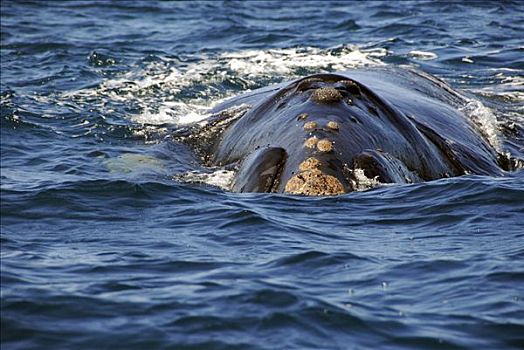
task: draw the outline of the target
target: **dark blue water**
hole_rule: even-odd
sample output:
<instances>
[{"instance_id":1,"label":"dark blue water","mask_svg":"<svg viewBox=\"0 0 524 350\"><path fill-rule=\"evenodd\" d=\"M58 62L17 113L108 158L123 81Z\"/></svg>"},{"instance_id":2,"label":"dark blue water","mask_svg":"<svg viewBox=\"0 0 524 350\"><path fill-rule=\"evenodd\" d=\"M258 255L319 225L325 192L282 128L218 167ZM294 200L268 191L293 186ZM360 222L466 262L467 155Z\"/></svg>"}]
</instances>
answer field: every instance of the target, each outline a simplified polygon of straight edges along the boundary
<instances>
[{"instance_id":1,"label":"dark blue water","mask_svg":"<svg viewBox=\"0 0 524 350\"><path fill-rule=\"evenodd\" d=\"M498 150L509 155L518 169L524 146L524 4L517 1L471 2L295 2L13 1L1 1L1 349L110 349L524 349L524 172L517 170L501 177L468 176L412 185L388 186L331 198L307 198L269 194L235 194L210 185L176 182L173 175L189 171L206 172L191 151L173 140L171 133L183 124L206 118L206 110L228 96L311 73L341 70L364 65L413 65L442 79L471 99L465 110ZM214 183L227 181L218 175Z\"/></svg>"}]
</instances>

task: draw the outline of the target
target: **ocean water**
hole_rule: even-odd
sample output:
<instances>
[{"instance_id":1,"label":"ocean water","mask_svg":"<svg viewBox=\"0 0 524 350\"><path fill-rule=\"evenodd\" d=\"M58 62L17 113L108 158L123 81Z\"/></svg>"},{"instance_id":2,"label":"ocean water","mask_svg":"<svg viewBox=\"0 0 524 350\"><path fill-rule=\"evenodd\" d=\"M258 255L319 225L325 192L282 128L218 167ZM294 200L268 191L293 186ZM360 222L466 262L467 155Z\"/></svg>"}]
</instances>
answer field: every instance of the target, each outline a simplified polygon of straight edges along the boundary
<instances>
[{"instance_id":1,"label":"ocean water","mask_svg":"<svg viewBox=\"0 0 524 350\"><path fill-rule=\"evenodd\" d=\"M404 2L284 2L36 1L1 0L1 347L7 349L524 349L524 173L521 168L524 149L524 5L521 1L441 2L408 1ZM410 65L436 76L470 99L464 109L497 150L510 156L515 170L502 177L466 176L410 185L391 185L335 197L309 198L277 194L242 194L227 192L228 174L203 167L192 151L171 136L180 127L209 117L209 109L230 96L312 73L328 72L375 65ZM200 180L190 183L173 180L173 175L186 173Z\"/></svg>"}]
</instances>

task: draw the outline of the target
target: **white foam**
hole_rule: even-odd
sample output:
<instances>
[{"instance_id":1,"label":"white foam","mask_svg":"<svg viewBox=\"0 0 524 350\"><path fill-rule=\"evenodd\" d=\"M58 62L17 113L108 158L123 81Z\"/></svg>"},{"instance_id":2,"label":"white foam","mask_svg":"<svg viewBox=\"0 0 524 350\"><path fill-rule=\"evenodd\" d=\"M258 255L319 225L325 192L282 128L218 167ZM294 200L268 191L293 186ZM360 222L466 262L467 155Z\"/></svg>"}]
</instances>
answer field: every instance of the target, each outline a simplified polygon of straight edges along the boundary
<instances>
[{"instance_id":1,"label":"white foam","mask_svg":"<svg viewBox=\"0 0 524 350\"><path fill-rule=\"evenodd\" d=\"M491 144L500 153L505 153L502 148L500 137L499 125L511 123L524 124L524 76L520 75L520 71L515 69L503 68L491 68L487 70L493 72L490 84L479 89L472 89L469 91L496 101L504 105L495 111L485 106L479 101L469 99L463 110L475 123Z\"/></svg>"},{"instance_id":2,"label":"white foam","mask_svg":"<svg viewBox=\"0 0 524 350\"><path fill-rule=\"evenodd\" d=\"M242 93L261 80L269 78L276 82L296 78L306 70L313 72L322 72L348 69L360 66L382 64L378 59L388 53L383 49L360 50L357 46L340 46L335 48L322 49L310 47L267 50L248 50L223 53L217 56L202 56L197 59L192 58L190 63L167 57L159 57L158 61L146 63L141 67L103 81L99 86L63 94L57 102L70 101L90 103L100 114L114 115L115 111L122 110L121 106L131 106L138 111L124 115L133 122L146 125L185 124L201 121L209 117L206 111L220 100L238 94L238 89L226 91L220 83L232 81L242 87Z\"/></svg>"},{"instance_id":3,"label":"white foam","mask_svg":"<svg viewBox=\"0 0 524 350\"><path fill-rule=\"evenodd\" d=\"M332 70L342 70L367 65L382 65L383 63L375 59L386 55L386 50L369 50L365 53L354 46L342 47L341 50L323 50L311 47L303 49L294 48L286 49L276 49L267 51L251 50L233 53L226 53L221 55L221 59L226 60L230 69L238 73L252 77L271 74L290 75L299 68L306 69L319 69L319 71Z\"/></svg>"},{"instance_id":4,"label":"white foam","mask_svg":"<svg viewBox=\"0 0 524 350\"><path fill-rule=\"evenodd\" d=\"M433 60L438 58L438 55L432 52L427 51L423 51L413 50L408 53L408 56L415 58L419 60Z\"/></svg>"},{"instance_id":5,"label":"white foam","mask_svg":"<svg viewBox=\"0 0 524 350\"><path fill-rule=\"evenodd\" d=\"M137 123L153 125L172 124L184 125L198 122L207 118L211 115L207 113L208 108L204 106L179 102L169 101L160 106L156 112L152 111L147 106L142 113L131 117L132 120Z\"/></svg>"},{"instance_id":6,"label":"white foam","mask_svg":"<svg viewBox=\"0 0 524 350\"><path fill-rule=\"evenodd\" d=\"M229 191L231 188L235 173L234 171L221 169L210 173L194 171L189 172L181 174L175 175L174 178L179 181L189 183L202 183L213 186Z\"/></svg>"},{"instance_id":7,"label":"white foam","mask_svg":"<svg viewBox=\"0 0 524 350\"><path fill-rule=\"evenodd\" d=\"M371 178L366 177L364 170L359 168L355 168L357 169L354 169L353 174L355 177L356 181L353 181L353 185L354 189L358 191L362 191L374 188L380 186L384 185L378 181L378 176Z\"/></svg>"}]
</instances>

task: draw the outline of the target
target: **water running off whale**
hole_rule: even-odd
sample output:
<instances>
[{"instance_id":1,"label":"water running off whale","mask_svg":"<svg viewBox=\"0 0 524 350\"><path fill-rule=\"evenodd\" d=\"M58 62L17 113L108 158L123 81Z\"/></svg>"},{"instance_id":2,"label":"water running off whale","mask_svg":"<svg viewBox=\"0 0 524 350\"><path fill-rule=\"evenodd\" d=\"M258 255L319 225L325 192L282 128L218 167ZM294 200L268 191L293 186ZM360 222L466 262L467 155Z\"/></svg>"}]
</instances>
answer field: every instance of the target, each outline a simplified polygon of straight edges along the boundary
<instances>
[{"instance_id":1,"label":"water running off whale","mask_svg":"<svg viewBox=\"0 0 524 350\"><path fill-rule=\"evenodd\" d=\"M503 175L507 162L461 109L466 103L466 99L436 78L411 69L381 67L369 69L357 69L335 74L316 74L293 81L253 91L224 102L212 110L213 116L203 127L195 125L178 134L178 139L191 145L207 165L236 171L230 189L235 192L271 192L304 195L338 195L365 188L377 183L412 183L468 174Z\"/></svg>"}]
</instances>

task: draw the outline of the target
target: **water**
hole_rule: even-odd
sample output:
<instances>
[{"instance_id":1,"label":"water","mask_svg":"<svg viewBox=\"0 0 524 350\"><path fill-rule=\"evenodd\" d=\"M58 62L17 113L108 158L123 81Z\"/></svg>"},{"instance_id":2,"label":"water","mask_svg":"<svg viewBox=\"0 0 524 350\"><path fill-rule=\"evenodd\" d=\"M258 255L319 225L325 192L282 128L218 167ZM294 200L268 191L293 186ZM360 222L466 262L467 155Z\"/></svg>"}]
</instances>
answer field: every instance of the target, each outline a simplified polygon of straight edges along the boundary
<instances>
[{"instance_id":1,"label":"water","mask_svg":"<svg viewBox=\"0 0 524 350\"><path fill-rule=\"evenodd\" d=\"M208 109L231 95L312 73L341 70L364 65L412 65L439 77L472 100L465 109L495 146L512 157L517 168L523 156L524 134L524 5L520 2L435 3L417 2L269 2L112 2L91 0L59 2L29 1L1 1L1 340L3 349L102 349L106 348L245 349L524 349L524 172L517 170L504 177L469 176L411 185L388 186L331 198L307 198L269 194L234 194L209 185L176 182L172 175L188 172L207 173L192 152L172 139L172 132L184 124L207 118ZM225 177L217 173L213 181L223 185Z\"/></svg>"}]
</instances>

